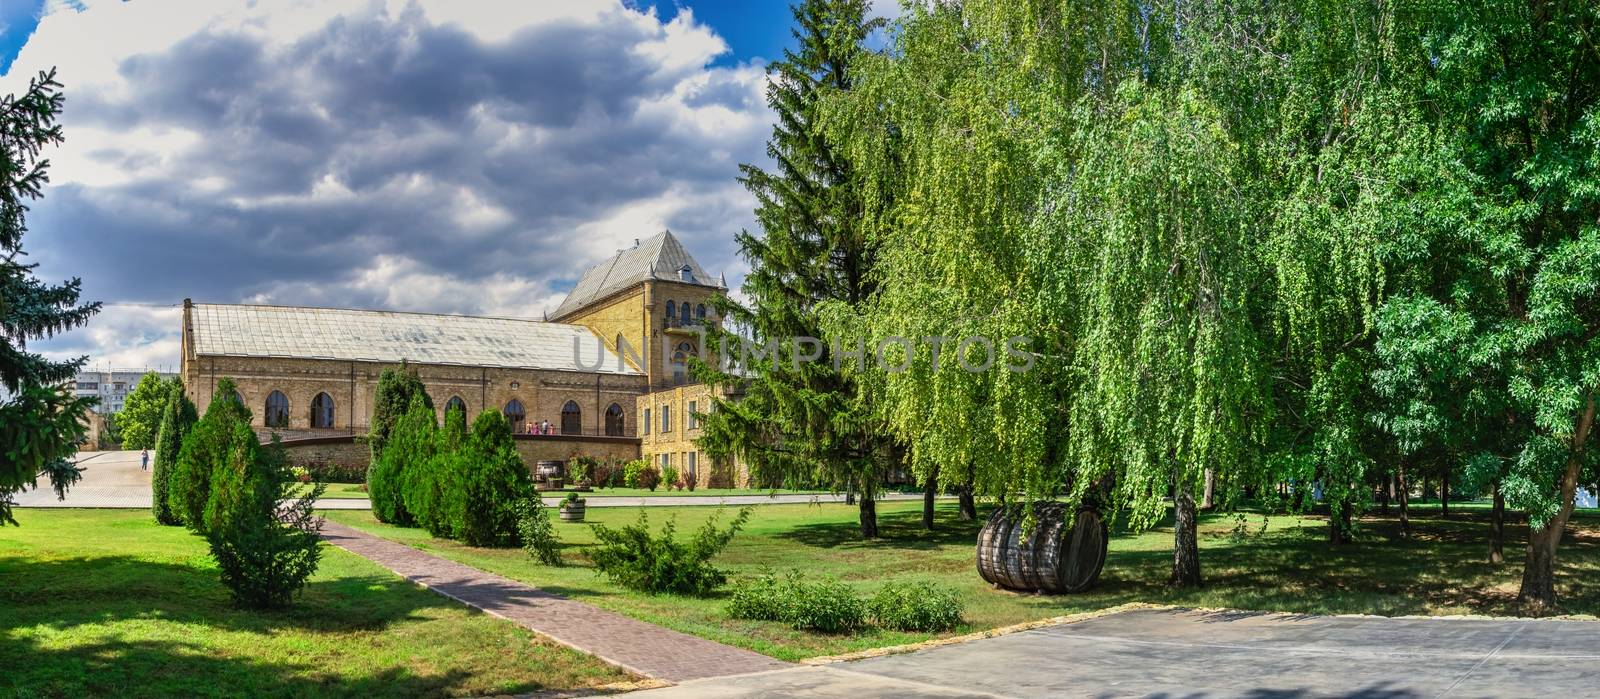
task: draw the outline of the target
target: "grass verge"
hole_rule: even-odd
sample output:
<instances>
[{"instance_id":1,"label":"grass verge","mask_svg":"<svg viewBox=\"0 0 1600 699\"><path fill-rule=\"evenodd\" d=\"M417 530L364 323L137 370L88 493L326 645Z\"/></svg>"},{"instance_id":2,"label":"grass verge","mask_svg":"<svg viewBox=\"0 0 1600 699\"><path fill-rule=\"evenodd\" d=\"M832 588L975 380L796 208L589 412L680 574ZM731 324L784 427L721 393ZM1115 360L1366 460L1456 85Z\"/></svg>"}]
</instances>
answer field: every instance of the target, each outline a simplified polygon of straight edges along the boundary
<instances>
[{"instance_id":1,"label":"grass verge","mask_svg":"<svg viewBox=\"0 0 1600 699\"><path fill-rule=\"evenodd\" d=\"M155 525L146 510L17 509L20 526L0 529L0 695L23 697L128 696L380 697L465 696L587 689L630 680L628 675L584 654L559 646L505 621L484 615L406 582L374 564L337 548L327 547L319 570L292 608L272 613L233 609L202 540L180 528Z\"/></svg>"},{"instance_id":2,"label":"grass verge","mask_svg":"<svg viewBox=\"0 0 1600 699\"><path fill-rule=\"evenodd\" d=\"M1394 518L1364 518L1359 543L1334 548L1325 542L1326 519L1314 517L1210 514L1203 516L1200 537L1205 588L1180 592L1167 588L1172 536L1170 528L1114 536L1106 568L1096 589L1077 595L1049 596L995 590L981 581L974 568L973 546L980 523L959 521L952 503L940 503L933 533L920 529L920 502L883 502L878 507L883 538L865 542L857 537L855 508L836 503L758 506L748 525L716 561L735 577L796 567L811 575L835 575L865 596L894 579L928 579L954 588L965 604L967 625L943 634L897 632L874 629L846 636L798 632L779 623L728 619L723 612L726 595L697 598L646 595L617 587L593 572L583 551L595 542L588 524L556 523L569 566L543 567L516 549L479 549L376 522L367 511L328 512L329 518L473 566L663 626L792 661L914 643L1135 603L1316 613L1359 613L1389 615L1508 614L1513 612L1525 528L1508 525L1507 565L1487 565L1487 521L1478 513L1453 512L1450 520L1439 519L1437 509L1418 508L1411 517L1415 536L1400 541ZM1588 513L1578 518L1561 548L1560 589L1567 612L1593 615L1600 606L1600 520ZM680 507L649 512L653 523L676 515L684 537L718 507ZM588 520L613 525L634 520L640 508L589 509Z\"/></svg>"}]
</instances>

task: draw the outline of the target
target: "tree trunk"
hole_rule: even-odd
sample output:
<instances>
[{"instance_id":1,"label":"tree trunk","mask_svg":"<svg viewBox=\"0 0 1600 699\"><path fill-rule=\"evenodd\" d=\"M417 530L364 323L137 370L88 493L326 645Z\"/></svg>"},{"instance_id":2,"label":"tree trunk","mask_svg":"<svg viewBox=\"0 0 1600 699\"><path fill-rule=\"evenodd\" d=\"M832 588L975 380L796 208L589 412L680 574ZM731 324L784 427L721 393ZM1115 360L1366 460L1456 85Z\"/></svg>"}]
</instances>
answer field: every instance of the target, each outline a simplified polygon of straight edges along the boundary
<instances>
[{"instance_id":1,"label":"tree trunk","mask_svg":"<svg viewBox=\"0 0 1600 699\"><path fill-rule=\"evenodd\" d=\"M973 476L969 475L968 480L958 489L959 509L961 519L965 521L971 521L976 519L976 510L975 505Z\"/></svg>"},{"instance_id":2,"label":"tree trunk","mask_svg":"<svg viewBox=\"0 0 1600 699\"><path fill-rule=\"evenodd\" d=\"M862 493L858 499L860 529L863 539L877 539L879 534L876 518L875 500L867 493Z\"/></svg>"},{"instance_id":3,"label":"tree trunk","mask_svg":"<svg viewBox=\"0 0 1600 699\"><path fill-rule=\"evenodd\" d=\"M1204 470L1204 484L1200 508L1203 510L1209 511L1215 508L1214 492L1215 494L1215 473L1214 469L1208 468Z\"/></svg>"},{"instance_id":4,"label":"tree trunk","mask_svg":"<svg viewBox=\"0 0 1600 699\"><path fill-rule=\"evenodd\" d=\"M1449 515L1449 498L1450 470L1448 466L1444 469L1440 482L1441 519L1448 519Z\"/></svg>"},{"instance_id":5,"label":"tree trunk","mask_svg":"<svg viewBox=\"0 0 1600 699\"><path fill-rule=\"evenodd\" d=\"M935 503L938 485L939 468L935 467L929 475L924 486L923 510L922 515L922 525L925 530L932 530L934 526Z\"/></svg>"},{"instance_id":6,"label":"tree trunk","mask_svg":"<svg viewBox=\"0 0 1600 699\"><path fill-rule=\"evenodd\" d=\"M1385 516L1389 515L1390 506L1390 502L1393 497L1393 481L1392 476L1385 476L1383 484L1379 488L1380 513Z\"/></svg>"},{"instance_id":7,"label":"tree trunk","mask_svg":"<svg viewBox=\"0 0 1600 699\"><path fill-rule=\"evenodd\" d=\"M1561 507L1555 517L1537 530L1530 527L1528 537L1526 563L1519 593L1519 602L1527 613L1538 615L1552 611L1557 603L1554 576L1554 566L1557 548L1573 509L1577 482L1584 460L1584 447L1594 420L1596 408L1595 397L1591 393L1584 411L1579 416L1569 449L1568 463L1560 484Z\"/></svg>"},{"instance_id":8,"label":"tree trunk","mask_svg":"<svg viewBox=\"0 0 1600 699\"><path fill-rule=\"evenodd\" d=\"M1399 535L1401 539L1406 540L1410 538L1409 507L1409 484L1406 479L1405 470L1403 465L1397 470L1396 479L1396 486L1399 510Z\"/></svg>"},{"instance_id":9,"label":"tree trunk","mask_svg":"<svg viewBox=\"0 0 1600 699\"><path fill-rule=\"evenodd\" d=\"M1201 586L1200 562L1198 556L1196 506L1188 485L1180 484L1175 490L1174 560L1171 581L1172 587L1185 588Z\"/></svg>"},{"instance_id":10,"label":"tree trunk","mask_svg":"<svg viewBox=\"0 0 1600 699\"><path fill-rule=\"evenodd\" d=\"M1504 542L1504 499L1501 489L1500 483L1496 480L1493 490L1493 504L1491 524L1491 547L1489 562L1498 566L1504 562L1503 546Z\"/></svg>"}]
</instances>

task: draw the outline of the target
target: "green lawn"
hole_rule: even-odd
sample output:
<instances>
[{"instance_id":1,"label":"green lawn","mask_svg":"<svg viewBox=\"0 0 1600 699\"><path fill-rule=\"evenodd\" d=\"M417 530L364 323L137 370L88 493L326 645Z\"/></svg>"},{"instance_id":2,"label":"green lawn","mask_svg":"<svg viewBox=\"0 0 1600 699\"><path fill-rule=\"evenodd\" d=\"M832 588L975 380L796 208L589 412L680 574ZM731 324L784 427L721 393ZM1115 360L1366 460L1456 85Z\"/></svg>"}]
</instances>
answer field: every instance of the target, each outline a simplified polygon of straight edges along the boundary
<instances>
[{"instance_id":1,"label":"green lawn","mask_svg":"<svg viewBox=\"0 0 1600 699\"><path fill-rule=\"evenodd\" d=\"M322 497L326 499L365 499L369 497L364 484L329 483ZM302 493L309 489L310 485L303 485L297 487L296 494Z\"/></svg>"},{"instance_id":2,"label":"green lawn","mask_svg":"<svg viewBox=\"0 0 1600 699\"><path fill-rule=\"evenodd\" d=\"M1508 527L1508 565L1493 567L1485 563L1487 522L1475 513L1439 520L1437 507L1413 512L1414 540L1395 541L1396 520L1376 517L1361 521L1362 542L1336 549L1325 543L1326 522L1317 518L1277 516L1247 516L1248 531L1236 534L1233 515L1207 515L1200 533L1206 588L1175 593L1165 586L1171 559L1171 529L1113 537L1108 563L1098 587L1088 593L1066 596L1023 594L991 589L975 573L973 545L978 524L958 521L951 503L941 504L935 533L920 530L920 502L880 503L881 540L867 543L856 538L856 508L840 504L763 505L718 561L736 577L771 567L838 576L866 595L890 579L928 578L956 588L965 601L968 624L955 634L1137 602L1315 613L1430 614L1511 613L1520 573L1521 526ZM841 636L796 632L778 623L731 620L724 616L725 597L695 598L644 595L616 587L594 573L581 552L594 541L589 525L557 523L571 565L559 569L539 566L519 550L477 549L430 537L422 530L397 528L376 522L367 511L328 512L330 518L477 567L675 629L790 660L927 640L930 634L877 631ZM1592 615L1600 611L1600 522L1592 512L1581 515L1561 550L1560 591L1569 612ZM716 507L684 507L650 512L653 523L675 515L685 536ZM589 520L616 525L636 518L639 508L589 509Z\"/></svg>"},{"instance_id":3,"label":"green lawn","mask_svg":"<svg viewBox=\"0 0 1600 699\"><path fill-rule=\"evenodd\" d=\"M660 487L654 491L638 488L606 488L596 489L587 493L579 493L583 497L633 497L672 496L721 497L763 495L827 495L830 491L778 489L774 490L721 488L703 488L692 491L684 490L669 490ZM560 491L546 494L552 496L565 496Z\"/></svg>"},{"instance_id":4,"label":"green lawn","mask_svg":"<svg viewBox=\"0 0 1600 699\"><path fill-rule=\"evenodd\" d=\"M146 510L17 509L20 527L0 527L0 688L0 696L34 697L139 696L365 697L456 696L580 689L629 680L624 674L585 655L547 641L505 621L484 615L410 584L358 556L327 546L320 569L293 608L273 614L232 609L202 540L180 528L155 526Z\"/></svg>"}]
</instances>

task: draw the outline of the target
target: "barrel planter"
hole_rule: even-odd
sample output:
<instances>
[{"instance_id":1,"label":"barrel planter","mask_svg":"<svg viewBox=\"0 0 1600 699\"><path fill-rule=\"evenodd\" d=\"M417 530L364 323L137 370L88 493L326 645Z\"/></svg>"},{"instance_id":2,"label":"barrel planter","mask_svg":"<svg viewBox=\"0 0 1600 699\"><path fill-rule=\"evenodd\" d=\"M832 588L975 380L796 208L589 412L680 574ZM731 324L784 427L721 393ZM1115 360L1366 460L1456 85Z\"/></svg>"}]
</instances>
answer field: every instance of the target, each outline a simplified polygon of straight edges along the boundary
<instances>
[{"instance_id":1,"label":"barrel planter","mask_svg":"<svg viewBox=\"0 0 1600 699\"><path fill-rule=\"evenodd\" d=\"M542 481L547 481L552 478L559 478L564 476L564 470L565 462L558 460L540 460L536 462L535 473L537 480Z\"/></svg>"},{"instance_id":2,"label":"barrel planter","mask_svg":"<svg viewBox=\"0 0 1600 699\"><path fill-rule=\"evenodd\" d=\"M1032 531L1024 535L1022 511L1008 512L1008 508L996 508L979 533L976 551L978 572L986 582L1013 590L1053 593L1072 593L1084 591L1094 585L1105 563L1109 536L1108 528L1097 510L1087 507L1071 510L1061 503L1048 502L1035 504L1035 521Z\"/></svg>"},{"instance_id":3,"label":"barrel planter","mask_svg":"<svg viewBox=\"0 0 1600 699\"><path fill-rule=\"evenodd\" d=\"M583 522L586 509L586 502L582 500L576 501L563 501L559 508L559 516L561 521L570 522Z\"/></svg>"}]
</instances>

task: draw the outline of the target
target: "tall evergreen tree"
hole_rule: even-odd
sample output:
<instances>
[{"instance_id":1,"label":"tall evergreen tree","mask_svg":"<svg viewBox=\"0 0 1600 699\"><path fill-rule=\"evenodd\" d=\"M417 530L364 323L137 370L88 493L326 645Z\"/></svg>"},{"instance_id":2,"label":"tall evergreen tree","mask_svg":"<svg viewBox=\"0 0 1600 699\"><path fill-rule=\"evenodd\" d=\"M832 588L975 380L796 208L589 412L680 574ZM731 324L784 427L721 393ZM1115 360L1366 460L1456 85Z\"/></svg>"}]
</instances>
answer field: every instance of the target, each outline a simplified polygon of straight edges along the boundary
<instances>
[{"instance_id":1,"label":"tall evergreen tree","mask_svg":"<svg viewBox=\"0 0 1600 699\"><path fill-rule=\"evenodd\" d=\"M236 382L230 377L224 377L217 382L214 393L205 413L184 436L168 485L168 505L185 525L196 532L204 533L204 512L211 493L211 477L237 446L235 442L249 427L251 412L236 400Z\"/></svg>"},{"instance_id":2,"label":"tall evergreen tree","mask_svg":"<svg viewBox=\"0 0 1600 699\"><path fill-rule=\"evenodd\" d=\"M160 524L172 526L183 524L172 504L170 492L173 472L185 438L198 418L196 406L186 396L181 380L174 378L167 388L167 394L157 435L151 478L152 500L152 513Z\"/></svg>"},{"instance_id":3,"label":"tall evergreen tree","mask_svg":"<svg viewBox=\"0 0 1600 699\"><path fill-rule=\"evenodd\" d=\"M715 383L744 386L745 394L738 402L721 402L704 417L704 436L697 442L709 455L736 455L747 462L757 480L802 485L823 484L858 494L862 536L877 537L875 502L879 483L898 455L890 436L856 385L833 363L835 350L796 338L823 338L819 308L830 301L858 307L875 293L875 247L860 224L863 206L853 164L825 137L818 106L827 93L852 90L852 64L866 51L862 42L884 22L869 18L866 0L807 0L792 8L798 45L769 67L768 103L779 118L767 147L774 170L743 164L741 182L756 196L759 233L743 231L735 237L752 269L743 284L748 306L720 298L719 310L750 335L742 339L725 330L710 340L736 370L721 374L697 367ZM778 350L757 358L744 344ZM790 361L797 353L815 361Z\"/></svg>"},{"instance_id":4,"label":"tall evergreen tree","mask_svg":"<svg viewBox=\"0 0 1600 699\"><path fill-rule=\"evenodd\" d=\"M59 495L77 478L78 470L67 461L84 438L86 415L94 400L76 398L63 386L86 360L52 361L27 350L27 342L82 326L100 307L99 303L79 304L81 282L75 278L58 285L45 284L33 275L34 265L22 262L27 201L39 198L48 179L48 160L42 157L43 148L63 141L62 129L56 122L64 101L53 70L34 78L24 94L0 96L0 384L12 395L0 401L0 523L16 524L11 512L12 494L37 485L37 477L46 474Z\"/></svg>"},{"instance_id":5,"label":"tall evergreen tree","mask_svg":"<svg viewBox=\"0 0 1600 699\"><path fill-rule=\"evenodd\" d=\"M403 362L399 368L385 368L381 373L375 391L368 440L371 456L370 463L376 464L390 438L396 422L407 412L415 396L421 396L427 408L433 409L433 403L415 370Z\"/></svg>"}]
</instances>

